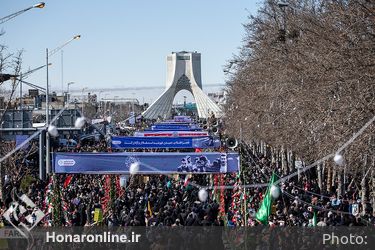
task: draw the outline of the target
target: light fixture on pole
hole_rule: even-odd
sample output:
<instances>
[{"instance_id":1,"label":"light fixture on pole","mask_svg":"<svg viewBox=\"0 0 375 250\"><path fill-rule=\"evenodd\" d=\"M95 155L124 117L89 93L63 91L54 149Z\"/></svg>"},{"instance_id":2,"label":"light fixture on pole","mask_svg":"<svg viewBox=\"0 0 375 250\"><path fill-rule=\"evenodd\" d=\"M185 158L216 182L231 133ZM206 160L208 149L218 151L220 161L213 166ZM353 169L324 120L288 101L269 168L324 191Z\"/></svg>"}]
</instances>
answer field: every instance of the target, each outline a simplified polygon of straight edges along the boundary
<instances>
[{"instance_id":1,"label":"light fixture on pole","mask_svg":"<svg viewBox=\"0 0 375 250\"><path fill-rule=\"evenodd\" d=\"M51 56L59 51L64 47L74 40L77 40L81 38L81 35L75 35L75 36L67 41L63 44L49 52L49 56Z\"/></svg>"},{"instance_id":2,"label":"light fixture on pole","mask_svg":"<svg viewBox=\"0 0 375 250\"><path fill-rule=\"evenodd\" d=\"M65 51L61 50L61 92L63 96L64 92L64 63L63 56L64 52ZM80 39L81 35L77 35L75 36L70 40L67 42L68 44L70 41ZM65 43L64 47L66 45Z\"/></svg>"},{"instance_id":3,"label":"light fixture on pole","mask_svg":"<svg viewBox=\"0 0 375 250\"><path fill-rule=\"evenodd\" d=\"M45 4L44 2L40 2L40 3L34 5L22 10L9 15L4 17L0 18L0 24L5 23L7 21L8 21L13 18L29 10L35 8L40 8L38 9L44 8Z\"/></svg>"},{"instance_id":4,"label":"light fixture on pole","mask_svg":"<svg viewBox=\"0 0 375 250\"><path fill-rule=\"evenodd\" d=\"M64 43L58 47L50 51L49 51L47 47L46 52L46 65L49 65L49 58L68 44L74 40L80 39L81 35L75 35L75 36ZM46 102L45 106L46 112L46 126L48 129L49 123L49 73L48 68L50 67L46 67L46 95ZM48 131L46 134L46 174L48 174L51 172L50 151L50 137Z\"/></svg>"}]
</instances>

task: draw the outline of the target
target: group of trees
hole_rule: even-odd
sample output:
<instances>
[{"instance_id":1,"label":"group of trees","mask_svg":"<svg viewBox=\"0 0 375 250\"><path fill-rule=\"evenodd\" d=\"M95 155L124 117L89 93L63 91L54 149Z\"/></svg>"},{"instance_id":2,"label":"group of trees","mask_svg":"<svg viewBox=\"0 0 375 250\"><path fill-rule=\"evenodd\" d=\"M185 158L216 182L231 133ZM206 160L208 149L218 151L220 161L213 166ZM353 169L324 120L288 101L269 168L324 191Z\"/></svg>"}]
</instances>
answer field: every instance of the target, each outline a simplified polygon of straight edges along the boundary
<instances>
[{"instance_id":1,"label":"group of trees","mask_svg":"<svg viewBox=\"0 0 375 250\"><path fill-rule=\"evenodd\" d=\"M14 97L19 81L15 78L10 76L15 76L19 75L21 71L22 61L22 55L23 51L21 50L17 52L13 53L9 52L7 46L0 44L0 95L1 99L4 103L2 104L3 108L0 112L0 124L3 120L3 117L7 109L12 106L12 101ZM5 89L4 84L8 83L9 81L10 83ZM0 33L0 37L5 33Z\"/></svg>"},{"instance_id":2,"label":"group of trees","mask_svg":"<svg viewBox=\"0 0 375 250\"><path fill-rule=\"evenodd\" d=\"M235 55L227 66L228 78L228 99L225 109L225 118L227 133L260 146L269 147L273 157L281 162L286 173L295 170L288 165L288 159L300 159L308 164L335 152L369 121L375 117L375 2L366 0L290 0L286 3L274 0L265 0L255 16L250 16L245 28L245 35L239 55ZM339 186L337 191L340 195L344 188L342 184L345 172L354 177L346 182L361 187L362 199L372 198L375 205L375 124L373 123L347 147L340 152L345 160L343 166L336 166L331 158L317 167L321 187L329 191L335 183Z\"/></svg>"}]
</instances>

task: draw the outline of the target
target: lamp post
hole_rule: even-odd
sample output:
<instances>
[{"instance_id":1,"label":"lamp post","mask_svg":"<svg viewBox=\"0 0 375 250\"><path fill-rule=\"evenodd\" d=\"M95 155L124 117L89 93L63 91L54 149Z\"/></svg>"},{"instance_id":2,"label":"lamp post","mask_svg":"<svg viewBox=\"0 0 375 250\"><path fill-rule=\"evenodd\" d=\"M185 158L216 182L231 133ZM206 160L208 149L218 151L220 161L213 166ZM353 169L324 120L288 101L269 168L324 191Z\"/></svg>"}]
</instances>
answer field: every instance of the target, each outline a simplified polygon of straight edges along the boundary
<instances>
[{"instance_id":1,"label":"lamp post","mask_svg":"<svg viewBox=\"0 0 375 250\"><path fill-rule=\"evenodd\" d=\"M63 97L64 93L64 86L63 81L64 83L63 72L63 55L64 51L62 49L61 52L61 92Z\"/></svg>"},{"instance_id":2,"label":"lamp post","mask_svg":"<svg viewBox=\"0 0 375 250\"><path fill-rule=\"evenodd\" d=\"M49 52L48 48L46 48L46 65L50 64L49 63L49 58L68 44L74 40L80 39L81 35L75 35L75 36L64 43L58 47ZM46 67L46 95L46 108L45 106L46 112L46 126L48 129L49 123L49 74L48 67ZM50 141L49 134L47 131L46 136L46 174L48 174L51 172L50 157Z\"/></svg>"},{"instance_id":3,"label":"lamp post","mask_svg":"<svg viewBox=\"0 0 375 250\"><path fill-rule=\"evenodd\" d=\"M69 92L70 88L70 85L74 84L76 82L70 82L68 83L67 84L67 105L71 104L70 103L70 96Z\"/></svg>"},{"instance_id":4,"label":"lamp post","mask_svg":"<svg viewBox=\"0 0 375 250\"><path fill-rule=\"evenodd\" d=\"M34 5L22 10L9 15L4 17L0 18L0 24L5 23L7 21L8 21L13 18L29 10L35 8L40 8L38 9L44 8L45 4L44 2L39 2L41 3L38 3Z\"/></svg>"}]
</instances>

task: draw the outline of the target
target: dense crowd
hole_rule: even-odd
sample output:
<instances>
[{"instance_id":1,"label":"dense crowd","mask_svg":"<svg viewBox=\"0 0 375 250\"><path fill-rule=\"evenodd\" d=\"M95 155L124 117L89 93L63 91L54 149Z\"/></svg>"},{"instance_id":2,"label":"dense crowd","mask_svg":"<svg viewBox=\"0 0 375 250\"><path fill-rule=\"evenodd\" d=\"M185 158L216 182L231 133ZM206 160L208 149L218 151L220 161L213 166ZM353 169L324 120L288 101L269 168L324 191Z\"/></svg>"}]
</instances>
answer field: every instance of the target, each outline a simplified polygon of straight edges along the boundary
<instances>
[{"instance_id":1,"label":"dense crowd","mask_svg":"<svg viewBox=\"0 0 375 250\"><path fill-rule=\"evenodd\" d=\"M265 156L250 150L247 146L239 145L242 161L242 168L239 174L196 174L152 175L148 176L138 175L125 176L111 175L57 175L51 176L45 181L39 181L34 170L34 176L26 187L17 176L6 176L3 188L3 198L1 202L1 214L22 191L47 215L39 224L46 226L60 225L69 226L87 226L99 224L104 224L110 226L173 226L255 226L261 224L254 218L264 197L267 188L258 186L245 188L243 185L268 183L273 172L280 178L282 177L281 164L274 164ZM315 172L307 171L280 184L281 196L273 202L268 224L272 226L329 226L344 225L348 226L375 225L375 219L372 213L372 204L367 204L364 213L359 192L352 186L347 186L344 195L336 198L335 187L329 192L319 189ZM100 140L83 144L79 143L75 148L60 146L54 150L62 152L106 152L111 150L107 147L107 142L104 138ZM200 199L198 193L203 186L208 195L207 201ZM98 208L104 217L102 221L95 219L95 213ZM27 160L19 163L33 165L37 169L36 162ZM354 207L358 208L358 214L353 211ZM3 219L4 224L8 223Z\"/></svg>"}]
</instances>

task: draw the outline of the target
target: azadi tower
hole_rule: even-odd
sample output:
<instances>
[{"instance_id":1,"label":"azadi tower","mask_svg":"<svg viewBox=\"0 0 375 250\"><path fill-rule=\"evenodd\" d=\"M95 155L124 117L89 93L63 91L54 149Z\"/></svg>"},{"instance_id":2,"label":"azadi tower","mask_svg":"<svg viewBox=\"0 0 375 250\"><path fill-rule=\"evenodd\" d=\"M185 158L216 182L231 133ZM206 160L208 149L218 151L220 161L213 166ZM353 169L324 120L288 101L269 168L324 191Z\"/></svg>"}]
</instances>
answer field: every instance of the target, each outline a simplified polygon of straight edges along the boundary
<instances>
[{"instance_id":1,"label":"azadi tower","mask_svg":"<svg viewBox=\"0 0 375 250\"><path fill-rule=\"evenodd\" d=\"M218 105L211 100L202 90L201 73L201 54L196 52L189 52L184 51L180 52L174 52L167 56L167 73L166 88L162 95L153 103L149 107L146 111L143 112L143 117L148 119L169 118L171 114L171 111L174 98L177 93L182 90L187 90L191 92L195 100L199 118L208 118L213 112L217 118L221 116L221 111Z\"/></svg>"}]
</instances>

